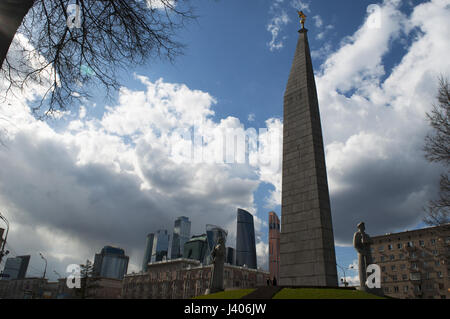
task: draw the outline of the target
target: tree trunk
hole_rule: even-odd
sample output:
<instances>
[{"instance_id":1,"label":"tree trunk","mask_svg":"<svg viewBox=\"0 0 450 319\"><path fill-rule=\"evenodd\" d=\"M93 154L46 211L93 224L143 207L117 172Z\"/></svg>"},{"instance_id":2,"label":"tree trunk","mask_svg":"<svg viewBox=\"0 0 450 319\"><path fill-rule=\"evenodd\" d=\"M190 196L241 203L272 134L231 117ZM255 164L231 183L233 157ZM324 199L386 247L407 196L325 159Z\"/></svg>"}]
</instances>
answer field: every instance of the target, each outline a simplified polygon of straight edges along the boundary
<instances>
[{"instance_id":1,"label":"tree trunk","mask_svg":"<svg viewBox=\"0 0 450 319\"><path fill-rule=\"evenodd\" d=\"M34 4L35 0L1 0L0 3L0 66L2 66L5 59L11 43L18 29L29 10Z\"/></svg>"}]
</instances>

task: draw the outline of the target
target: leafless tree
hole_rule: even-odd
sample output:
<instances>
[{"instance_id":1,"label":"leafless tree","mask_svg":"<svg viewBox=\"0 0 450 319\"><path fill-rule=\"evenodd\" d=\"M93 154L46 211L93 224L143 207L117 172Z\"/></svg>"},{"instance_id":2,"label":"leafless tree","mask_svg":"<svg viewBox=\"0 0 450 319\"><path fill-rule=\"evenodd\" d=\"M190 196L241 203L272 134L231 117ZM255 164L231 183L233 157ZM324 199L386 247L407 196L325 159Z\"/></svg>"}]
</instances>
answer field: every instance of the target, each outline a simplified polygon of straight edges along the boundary
<instances>
[{"instance_id":1,"label":"leafless tree","mask_svg":"<svg viewBox=\"0 0 450 319\"><path fill-rule=\"evenodd\" d=\"M25 90L30 83L45 86L45 94L32 106L38 117L51 114L55 111L65 110L80 98L89 97L96 86L105 87L107 96L119 88L118 71L127 69L133 66L145 63L152 59L161 58L171 61L183 51L184 46L176 38L177 31L195 17L189 0L23 0L0 0L0 55L1 75L9 85L1 92L4 98L16 89ZM13 47L13 37L19 33L28 44Z\"/></svg>"},{"instance_id":2,"label":"leafless tree","mask_svg":"<svg viewBox=\"0 0 450 319\"><path fill-rule=\"evenodd\" d=\"M447 171L441 175L439 197L437 200L431 200L425 209L427 214L423 221L429 225L440 225L450 223L450 184L448 167L450 163L450 87L447 79L442 76L439 79L439 88L437 98L438 103L433 105L431 112L426 114L429 123L432 128L431 133L426 136L424 149L426 158L431 162L437 162L441 163L446 167Z\"/></svg>"}]
</instances>

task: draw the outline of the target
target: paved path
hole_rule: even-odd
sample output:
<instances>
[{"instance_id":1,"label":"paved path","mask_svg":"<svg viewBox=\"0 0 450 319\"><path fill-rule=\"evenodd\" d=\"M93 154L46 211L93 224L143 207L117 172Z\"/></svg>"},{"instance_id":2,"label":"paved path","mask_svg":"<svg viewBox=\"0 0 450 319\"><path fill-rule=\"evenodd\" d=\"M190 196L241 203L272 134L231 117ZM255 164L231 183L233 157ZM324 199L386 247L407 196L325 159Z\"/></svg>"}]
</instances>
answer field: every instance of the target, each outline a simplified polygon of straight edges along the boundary
<instances>
[{"instance_id":1,"label":"paved path","mask_svg":"<svg viewBox=\"0 0 450 319\"><path fill-rule=\"evenodd\" d=\"M280 291L283 287L273 286L268 286L264 287L260 287L251 293L241 298L242 299L272 299L273 296Z\"/></svg>"}]
</instances>

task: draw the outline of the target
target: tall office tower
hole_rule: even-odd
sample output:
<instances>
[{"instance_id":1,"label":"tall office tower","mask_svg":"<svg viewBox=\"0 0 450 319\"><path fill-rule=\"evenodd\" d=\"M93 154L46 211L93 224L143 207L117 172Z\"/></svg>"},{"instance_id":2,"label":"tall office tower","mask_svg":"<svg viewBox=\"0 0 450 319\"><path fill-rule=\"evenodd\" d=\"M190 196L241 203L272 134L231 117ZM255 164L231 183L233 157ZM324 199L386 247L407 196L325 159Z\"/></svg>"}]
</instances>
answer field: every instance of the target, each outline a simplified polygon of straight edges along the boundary
<instances>
[{"instance_id":1,"label":"tall office tower","mask_svg":"<svg viewBox=\"0 0 450 319\"><path fill-rule=\"evenodd\" d=\"M278 217L275 212L269 212L269 267L270 277L272 281L275 277L278 282L279 278L280 251L280 222Z\"/></svg>"},{"instance_id":2,"label":"tall office tower","mask_svg":"<svg viewBox=\"0 0 450 319\"><path fill-rule=\"evenodd\" d=\"M217 243L219 237L223 237L225 240L225 244L227 238L228 232L219 226L209 224L207 225L206 226L206 231L208 247L209 253L207 254L206 263L211 263L212 261L210 254L210 252L212 252L214 248Z\"/></svg>"},{"instance_id":3,"label":"tall office tower","mask_svg":"<svg viewBox=\"0 0 450 319\"><path fill-rule=\"evenodd\" d=\"M127 272L128 267L129 257L125 255L124 250L120 248L109 246L105 246L101 251L101 253L95 255L94 264L93 266L95 275L99 277L105 278L122 279Z\"/></svg>"},{"instance_id":4,"label":"tall office tower","mask_svg":"<svg viewBox=\"0 0 450 319\"><path fill-rule=\"evenodd\" d=\"M236 249L236 265L241 266L245 265L249 268L257 269L256 248L255 239L254 222L253 215L246 211L238 208L237 213L237 226Z\"/></svg>"},{"instance_id":5,"label":"tall office tower","mask_svg":"<svg viewBox=\"0 0 450 319\"><path fill-rule=\"evenodd\" d=\"M171 253L171 259L175 259L183 257L183 248L185 243L189 240L190 236L191 223L188 217L182 216L176 219L174 224L174 228L172 240Z\"/></svg>"},{"instance_id":6,"label":"tall office tower","mask_svg":"<svg viewBox=\"0 0 450 319\"><path fill-rule=\"evenodd\" d=\"M285 286L327 286L334 287L338 286L334 241L326 167L319 108L313 69L307 35L307 30L303 27L300 31L296 50L284 97L282 192L282 227L280 239L280 279L278 283ZM301 20L304 24L304 15Z\"/></svg>"},{"instance_id":7,"label":"tall office tower","mask_svg":"<svg viewBox=\"0 0 450 319\"><path fill-rule=\"evenodd\" d=\"M154 239L154 235L155 234L151 233L147 235L146 243L146 247L142 265L142 271L145 272L147 271L147 266L151 261L152 252Z\"/></svg>"},{"instance_id":8,"label":"tall office tower","mask_svg":"<svg viewBox=\"0 0 450 319\"><path fill-rule=\"evenodd\" d=\"M227 247L226 250L226 263L230 264L231 265L235 265L235 249L231 247Z\"/></svg>"},{"instance_id":9,"label":"tall office tower","mask_svg":"<svg viewBox=\"0 0 450 319\"><path fill-rule=\"evenodd\" d=\"M31 255L26 255L24 256L18 256L14 258L7 258L3 272L3 280L8 280L21 279L25 278Z\"/></svg>"},{"instance_id":10,"label":"tall office tower","mask_svg":"<svg viewBox=\"0 0 450 319\"><path fill-rule=\"evenodd\" d=\"M183 258L197 260L201 262L202 264L206 262L206 258L209 252L209 248L208 246L206 233L198 236L194 236L184 244L183 253Z\"/></svg>"},{"instance_id":11,"label":"tall office tower","mask_svg":"<svg viewBox=\"0 0 450 319\"><path fill-rule=\"evenodd\" d=\"M167 259L169 246L170 236L167 230L158 230L155 235L153 243L151 262L158 262Z\"/></svg>"}]
</instances>

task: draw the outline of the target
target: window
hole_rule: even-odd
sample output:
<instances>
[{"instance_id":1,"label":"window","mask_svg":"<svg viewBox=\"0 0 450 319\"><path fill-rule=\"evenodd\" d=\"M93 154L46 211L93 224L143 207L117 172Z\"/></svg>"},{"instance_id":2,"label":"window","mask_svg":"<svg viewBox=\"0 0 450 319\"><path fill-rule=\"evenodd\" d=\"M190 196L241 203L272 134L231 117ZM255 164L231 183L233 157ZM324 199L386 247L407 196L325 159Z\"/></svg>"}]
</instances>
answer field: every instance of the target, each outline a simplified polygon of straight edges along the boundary
<instances>
[{"instance_id":1,"label":"window","mask_svg":"<svg viewBox=\"0 0 450 319\"><path fill-rule=\"evenodd\" d=\"M399 259L404 259L404 254L399 254Z\"/></svg>"},{"instance_id":2,"label":"window","mask_svg":"<svg viewBox=\"0 0 450 319\"><path fill-rule=\"evenodd\" d=\"M428 271L426 274L426 279L430 279L431 277L431 275Z\"/></svg>"},{"instance_id":3,"label":"window","mask_svg":"<svg viewBox=\"0 0 450 319\"><path fill-rule=\"evenodd\" d=\"M398 249L402 249L403 248L403 244L402 243L398 243L397 246Z\"/></svg>"},{"instance_id":4,"label":"window","mask_svg":"<svg viewBox=\"0 0 450 319\"><path fill-rule=\"evenodd\" d=\"M372 246L370 249L371 253L374 253L374 248Z\"/></svg>"},{"instance_id":5,"label":"window","mask_svg":"<svg viewBox=\"0 0 450 319\"><path fill-rule=\"evenodd\" d=\"M391 261L395 259L395 256L394 255L390 255L390 259Z\"/></svg>"},{"instance_id":6,"label":"window","mask_svg":"<svg viewBox=\"0 0 450 319\"><path fill-rule=\"evenodd\" d=\"M410 254L410 258L417 258L417 254L415 252L411 252Z\"/></svg>"},{"instance_id":7,"label":"window","mask_svg":"<svg viewBox=\"0 0 450 319\"><path fill-rule=\"evenodd\" d=\"M419 240L419 244L422 248L423 246L424 248L425 244L423 240Z\"/></svg>"},{"instance_id":8,"label":"window","mask_svg":"<svg viewBox=\"0 0 450 319\"><path fill-rule=\"evenodd\" d=\"M437 250L433 250L432 253L435 257L436 256L438 255L438 251Z\"/></svg>"},{"instance_id":9,"label":"window","mask_svg":"<svg viewBox=\"0 0 450 319\"><path fill-rule=\"evenodd\" d=\"M388 245L388 250L392 250L393 249L393 245L391 244Z\"/></svg>"},{"instance_id":10,"label":"window","mask_svg":"<svg viewBox=\"0 0 450 319\"><path fill-rule=\"evenodd\" d=\"M407 247L414 247L414 243L411 241L410 240L407 244Z\"/></svg>"},{"instance_id":11,"label":"window","mask_svg":"<svg viewBox=\"0 0 450 319\"><path fill-rule=\"evenodd\" d=\"M403 289L404 292L408 292L409 288L409 286L404 286Z\"/></svg>"},{"instance_id":12,"label":"window","mask_svg":"<svg viewBox=\"0 0 450 319\"><path fill-rule=\"evenodd\" d=\"M402 280L407 280L407 275L405 274L402 275Z\"/></svg>"},{"instance_id":13,"label":"window","mask_svg":"<svg viewBox=\"0 0 450 319\"><path fill-rule=\"evenodd\" d=\"M435 263L436 266L440 266L440 260L436 260Z\"/></svg>"},{"instance_id":14,"label":"window","mask_svg":"<svg viewBox=\"0 0 450 319\"><path fill-rule=\"evenodd\" d=\"M416 285L414 288L416 289L413 289L417 292L421 292L421 286L420 285Z\"/></svg>"},{"instance_id":15,"label":"window","mask_svg":"<svg viewBox=\"0 0 450 319\"><path fill-rule=\"evenodd\" d=\"M379 246L379 249L377 249L381 252L385 251L384 250L384 246Z\"/></svg>"},{"instance_id":16,"label":"window","mask_svg":"<svg viewBox=\"0 0 450 319\"><path fill-rule=\"evenodd\" d=\"M418 267L417 263L412 263L411 266L411 268L417 270L418 268Z\"/></svg>"},{"instance_id":17,"label":"window","mask_svg":"<svg viewBox=\"0 0 450 319\"><path fill-rule=\"evenodd\" d=\"M399 287L398 286L394 286L394 292L397 293L399 292Z\"/></svg>"},{"instance_id":18,"label":"window","mask_svg":"<svg viewBox=\"0 0 450 319\"><path fill-rule=\"evenodd\" d=\"M388 279L385 275L383 278L383 282L387 282L388 280Z\"/></svg>"},{"instance_id":19,"label":"window","mask_svg":"<svg viewBox=\"0 0 450 319\"><path fill-rule=\"evenodd\" d=\"M384 266L381 267L382 272L385 272L386 271L386 267Z\"/></svg>"},{"instance_id":20,"label":"window","mask_svg":"<svg viewBox=\"0 0 450 319\"><path fill-rule=\"evenodd\" d=\"M434 239L431 239L430 243L431 241L431 245L435 245L436 243L436 239L432 238Z\"/></svg>"},{"instance_id":21,"label":"window","mask_svg":"<svg viewBox=\"0 0 450 319\"><path fill-rule=\"evenodd\" d=\"M410 275L410 279L413 280L420 280L421 278L420 273L411 273Z\"/></svg>"},{"instance_id":22,"label":"window","mask_svg":"<svg viewBox=\"0 0 450 319\"><path fill-rule=\"evenodd\" d=\"M385 261L385 256L381 256L380 258L382 263L383 262Z\"/></svg>"},{"instance_id":23,"label":"window","mask_svg":"<svg viewBox=\"0 0 450 319\"><path fill-rule=\"evenodd\" d=\"M392 265L391 268L392 271L395 271L396 269L396 265Z\"/></svg>"},{"instance_id":24,"label":"window","mask_svg":"<svg viewBox=\"0 0 450 319\"><path fill-rule=\"evenodd\" d=\"M394 280L392 281L397 281L398 280L397 275L393 275L392 279Z\"/></svg>"},{"instance_id":25,"label":"window","mask_svg":"<svg viewBox=\"0 0 450 319\"><path fill-rule=\"evenodd\" d=\"M384 290L385 293L389 293L390 292L390 288L389 287L385 287Z\"/></svg>"},{"instance_id":26,"label":"window","mask_svg":"<svg viewBox=\"0 0 450 319\"><path fill-rule=\"evenodd\" d=\"M438 279L439 278L443 278L443 275L441 271L438 271L437 274Z\"/></svg>"},{"instance_id":27,"label":"window","mask_svg":"<svg viewBox=\"0 0 450 319\"><path fill-rule=\"evenodd\" d=\"M421 251L421 255L422 257L426 257L427 255L426 251L422 250L424 251Z\"/></svg>"}]
</instances>

